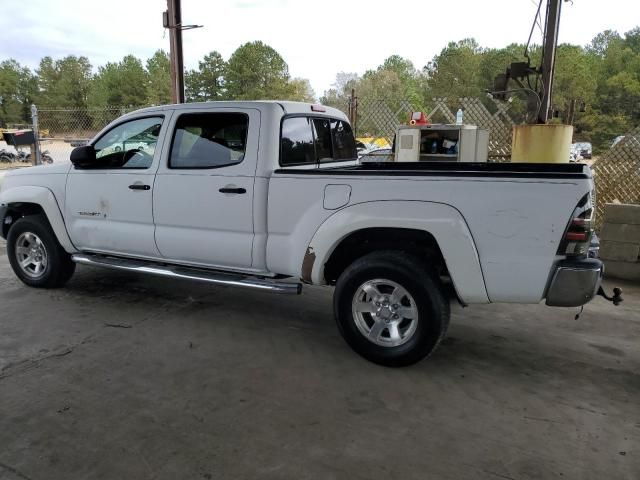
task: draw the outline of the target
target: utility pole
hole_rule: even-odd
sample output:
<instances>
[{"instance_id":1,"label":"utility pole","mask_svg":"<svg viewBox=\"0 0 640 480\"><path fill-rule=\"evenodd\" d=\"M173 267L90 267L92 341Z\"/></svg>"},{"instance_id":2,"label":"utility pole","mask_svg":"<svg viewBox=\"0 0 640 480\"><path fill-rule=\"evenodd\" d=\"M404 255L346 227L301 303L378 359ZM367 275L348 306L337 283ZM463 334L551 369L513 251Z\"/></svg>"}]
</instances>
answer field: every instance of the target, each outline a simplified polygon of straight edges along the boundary
<instances>
[{"instance_id":1,"label":"utility pole","mask_svg":"<svg viewBox=\"0 0 640 480\"><path fill-rule=\"evenodd\" d=\"M169 29L170 43L170 58L171 80L172 103L184 103L185 99L184 94L184 75L183 58L182 39L181 0L167 0L167 10L163 19L164 27Z\"/></svg>"},{"instance_id":2,"label":"utility pole","mask_svg":"<svg viewBox=\"0 0 640 480\"><path fill-rule=\"evenodd\" d=\"M556 50L558 39L559 26L562 0L548 0L545 22L543 53L541 72L542 88L541 104L538 116L538 123L545 124L548 122L551 106L555 62Z\"/></svg>"}]
</instances>

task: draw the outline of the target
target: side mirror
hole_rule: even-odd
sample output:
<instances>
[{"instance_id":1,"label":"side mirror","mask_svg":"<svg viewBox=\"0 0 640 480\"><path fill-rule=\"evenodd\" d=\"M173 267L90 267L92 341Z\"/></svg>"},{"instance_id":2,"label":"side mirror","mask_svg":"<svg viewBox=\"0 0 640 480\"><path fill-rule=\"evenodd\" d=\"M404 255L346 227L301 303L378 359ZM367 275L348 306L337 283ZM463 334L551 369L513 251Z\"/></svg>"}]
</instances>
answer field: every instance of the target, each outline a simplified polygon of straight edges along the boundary
<instances>
[{"instance_id":1,"label":"side mirror","mask_svg":"<svg viewBox=\"0 0 640 480\"><path fill-rule=\"evenodd\" d=\"M72 164L77 168L89 168L95 166L96 156L96 151L92 145L87 145L78 147L72 150L70 157Z\"/></svg>"}]
</instances>

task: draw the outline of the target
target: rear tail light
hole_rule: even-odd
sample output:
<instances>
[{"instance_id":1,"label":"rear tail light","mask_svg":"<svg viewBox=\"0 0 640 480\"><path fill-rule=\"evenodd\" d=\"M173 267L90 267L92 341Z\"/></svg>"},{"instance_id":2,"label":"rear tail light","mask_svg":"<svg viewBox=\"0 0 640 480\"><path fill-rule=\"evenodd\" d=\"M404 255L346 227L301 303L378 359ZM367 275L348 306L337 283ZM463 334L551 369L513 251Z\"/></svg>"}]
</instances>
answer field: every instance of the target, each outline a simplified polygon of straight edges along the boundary
<instances>
[{"instance_id":1,"label":"rear tail light","mask_svg":"<svg viewBox=\"0 0 640 480\"><path fill-rule=\"evenodd\" d=\"M580 202L576 208L566 229L558 251L558 255L575 256L583 256L588 254L591 239L593 234L593 230L592 226L593 222L594 211L591 204L591 195L586 195Z\"/></svg>"}]
</instances>

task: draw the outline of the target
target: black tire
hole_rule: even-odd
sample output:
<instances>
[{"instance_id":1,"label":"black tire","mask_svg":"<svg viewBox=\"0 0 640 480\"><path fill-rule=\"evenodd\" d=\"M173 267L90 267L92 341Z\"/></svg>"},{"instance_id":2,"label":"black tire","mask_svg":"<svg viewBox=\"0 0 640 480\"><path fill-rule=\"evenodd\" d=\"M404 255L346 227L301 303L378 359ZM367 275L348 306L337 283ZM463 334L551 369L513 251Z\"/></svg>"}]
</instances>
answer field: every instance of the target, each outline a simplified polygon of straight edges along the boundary
<instances>
[{"instance_id":1,"label":"black tire","mask_svg":"<svg viewBox=\"0 0 640 480\"><path fill-rule=\"evenodd\" d=\"M22 282L29 286L39 288L58 288L63 286L72 276L75 270L75 263L71 260L71 256L60 245L46 218L41 215L23 217L12 225L7 235L7 254L12 268L14 272ZM28 233L32 233L39 239L46 254L46 265L41 273L36 276L30 275L20 266L16 245L22 235Z\"/></svg>"},{"instance_id":2,"label":"black tire","mask_svg":"<svg viewBox=\"0 0 640 480\"><path fill-rule=\"evenodd\" d=\"M450 314L449 303L436 276L431 274L419 259L401 252L393 251L382 251L372 253L358 259L345 270L338 280L334 294L334 312L339 329L346 342L359 354L368 360L388 367L400 367L414 364L432 353L444 337L448 327ZM377 279L390 280L401 287L411 295L402 300L409 306L413 300L417 309L417 323L412 333L405 342L399 345L381 346L368 339L358 326L358 322L352 310L352 303L357 294L362 294L361 285ZM362 316L365 322L380 322L373 317L374 313L367 313ZM391 330L382 331L377 341L386 341L385 334L391 341ZM405 332L410 331L409 327L405 327ZM398 322L407 322L401 318ZM384 311L380 316L387 315Z\"/></svg>"}]
</instances>

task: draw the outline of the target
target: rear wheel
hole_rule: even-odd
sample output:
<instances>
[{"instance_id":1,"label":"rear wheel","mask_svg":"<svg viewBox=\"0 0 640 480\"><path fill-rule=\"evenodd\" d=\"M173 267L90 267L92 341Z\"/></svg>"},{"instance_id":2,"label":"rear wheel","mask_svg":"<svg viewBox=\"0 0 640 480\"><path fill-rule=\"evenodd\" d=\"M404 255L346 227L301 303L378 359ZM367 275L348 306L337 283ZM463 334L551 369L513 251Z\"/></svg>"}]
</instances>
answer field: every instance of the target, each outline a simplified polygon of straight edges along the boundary
<instances>
[{"instance_id":1,"label":"rear wheel","mask_svg":"<svg viewBox=\"0 0 640 480\"><path fill-rule=\"evenodd\" d=\"M357 260L345 270L338 280L334 297L334 310L339 329L348 344L358 353L370 361L383 365L395 367L410 365L426 357L435 349L446 333L449 320L449 304L442 291L439 281L429 273L418 259L399 252L374 252Z\"/></svg>"},{"instance_id":2,"label":"rear wheel","mask_svg":"<svg viewBox=\"0 0 640 480\"><path fill-rule=\"evenodd\" d=\"M63 286L71 277L75 270L75 265L70 256L60 245L46 219L40 215L21 218L13 224L8 233L7 240L7 252L12 269L22 282L32 287L45 288L54 288Z\"/></svg>"}]
</instances>

